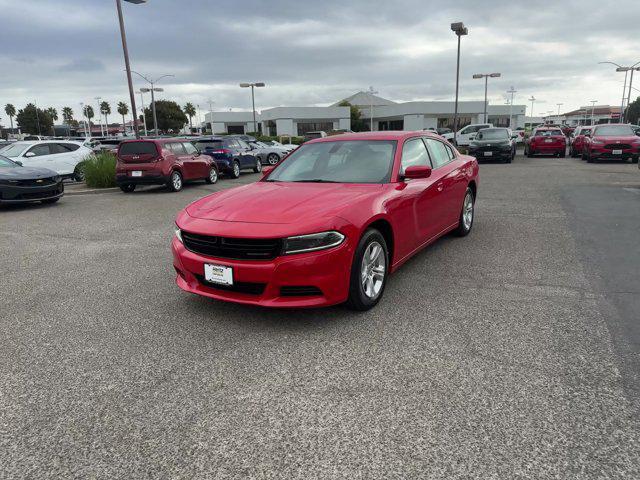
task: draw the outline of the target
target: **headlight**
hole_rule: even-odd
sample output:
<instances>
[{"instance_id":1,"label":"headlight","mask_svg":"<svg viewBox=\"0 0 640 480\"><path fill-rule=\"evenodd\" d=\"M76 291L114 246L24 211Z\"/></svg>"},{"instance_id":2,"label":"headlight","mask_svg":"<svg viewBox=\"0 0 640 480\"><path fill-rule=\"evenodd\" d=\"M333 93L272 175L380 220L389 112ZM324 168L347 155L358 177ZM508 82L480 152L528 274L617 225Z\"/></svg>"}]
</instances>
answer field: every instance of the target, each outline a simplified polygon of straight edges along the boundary
<instances>
[{"instance_id":1,"label":"headlight","mask_svg":"<svg viewBox=\"0 0 640 480\"><path fill-rule=\"evenodd\" d=\"M183 243L183 239L182 236L181 231L176 225L175 230L175 237L182 243Z\"/></svg>"},{"instance_id":2,"label":"headlight","mask_svg":"<svg viewBox=\"0 0 640 480\"><path fill-rule=\"evenodd\" d=\"M346 239L344 235L336 231L328 231L314 234L295 236L286 238L284 242L284 254L290 254L308 252L331 248L341 244Z\"/></svg>"}]
</instances>

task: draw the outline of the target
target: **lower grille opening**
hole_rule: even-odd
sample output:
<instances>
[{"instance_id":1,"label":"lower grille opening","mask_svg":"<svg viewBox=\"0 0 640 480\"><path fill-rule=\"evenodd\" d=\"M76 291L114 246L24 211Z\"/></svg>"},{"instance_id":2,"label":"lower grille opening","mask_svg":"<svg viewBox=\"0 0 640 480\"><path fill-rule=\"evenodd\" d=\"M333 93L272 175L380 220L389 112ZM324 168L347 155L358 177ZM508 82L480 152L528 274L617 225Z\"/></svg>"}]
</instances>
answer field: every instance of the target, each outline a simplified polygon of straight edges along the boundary
<instances>
[{"instance_id":1,"label":"lower grille opening","mask_svg":"<svg viewBox=\"0 0 640 480\"><path fill-rule=\"evenodd\" d=\"M318 287L312 286L283 286L280 290L280 296L292 297L297 296L322 296L322 291Z\"/></svg>"},{"instance_id":2,"label":"lower grille opening","mask_svg":"<svg viewBox=\"0 0 640 480\"><path fill-rule=\"evenodd\" d=\"M224 285L208 282L202 275L195 275L199 282L206 287L219 290L228 291L252 295L260 295L264 292L266 285L265 283L241 282L236 282L232 285Z\"/></svg>"}]
</instances>

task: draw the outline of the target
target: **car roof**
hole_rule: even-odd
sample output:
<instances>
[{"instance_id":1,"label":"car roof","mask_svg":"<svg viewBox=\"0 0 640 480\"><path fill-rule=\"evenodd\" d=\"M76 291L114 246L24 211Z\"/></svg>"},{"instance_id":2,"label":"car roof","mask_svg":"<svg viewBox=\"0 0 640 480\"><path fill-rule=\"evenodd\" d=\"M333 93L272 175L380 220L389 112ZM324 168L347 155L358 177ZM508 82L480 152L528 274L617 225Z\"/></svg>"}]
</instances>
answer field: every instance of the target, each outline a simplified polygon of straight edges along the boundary
<instances>
[{"instance_id":1,"label":"car roof","mask_svg":"<svg viewBox=\"0 0 640 480\"><path fill-rule=\"evenodd\" d=\"M402 140L418 136L434 138L442 138L430 131L374 131L372 132L362 132L346 133L339 135L324 137L311 140L304 143L314 143L358 140Z\"/></svg>"}]
</instances>

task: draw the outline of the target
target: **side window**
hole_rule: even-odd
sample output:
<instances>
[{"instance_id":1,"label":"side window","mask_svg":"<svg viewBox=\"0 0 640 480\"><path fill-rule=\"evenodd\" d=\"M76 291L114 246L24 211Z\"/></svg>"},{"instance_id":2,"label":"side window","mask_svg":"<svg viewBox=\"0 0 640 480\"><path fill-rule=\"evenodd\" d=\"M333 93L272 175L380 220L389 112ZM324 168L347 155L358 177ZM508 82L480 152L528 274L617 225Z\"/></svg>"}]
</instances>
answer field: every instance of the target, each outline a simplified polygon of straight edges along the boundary
<instances>
[{"instance_id":1,"label":"side window","mask_svg":"<svg viewBox=\"0 0 640 480\"><path fill-rule=\"evenodd\" d=\"M245 149L249 149L249 147L247 143L246 143L242 140L237 140L237 144L238 143L240 148Z\"/></svg>"},{"instance_id":2,"label":"side window","mask_svg":"<svg viewBox=\"0 0 640 480\"><path fill-rule=\"evenodd\" d=\"M80 147L80 145L71 143L66 143L62 144L57 144L58 147L60 147L65 151L75 151L79 149Z\"/></svg>"},{"instance_id":3,"label":"side window","mask_svg":"<svg viewBox=\"0 0 640 480\"><path fill-rule=\"evenodd\" d=\"M180 156L182 155L186 155L186 151L181 143L169 143L167 145L172 152L176 155Z\"/></svg>"},{"instance_id":4,"label":"side window","mask_svg":"<svg viewBox=\"0 0 640 480\"><path fill-rule=\"evenodd\" d=\"M450 160L453 160L455 157L455 155L451 146L446 144L445 143L445 147Z\"/></svg>"},{"instance_id":5,"label":"side window","mask_svg":"<svg viewBox=\"0 0 640 480\"><path fill-rule=\"evenodd\" d=\"M192 144L188 142L183 142L182 145L188 155L192 155L198 153L198 151Z\"/></svg>"},{"instance_id":6,"label":"side window","mask_svg":"<svg viewBox=\"0 0 640 480\"><path fill-rule=\"evenodd\" d=\"M49 144L41 144L33 146L29 149L27 153L31 152L32 153L36 155L34 156L42 156L51 154Z\"/></svg>"},{"instance_id":7,"label":"side window","mask_svg":"<svg viewBox=\"0 0 640 480\"><path fill-rule=\"evenodd\" d=\"M438 168L450 162L450 158L449 158L445 144L437 140L431 139L426 139L427 144L431 153L432 160L434 165L433 168Z\"/></svg>"},{"instance_id":8,"label":"side window","mask_svg":"<svg viewBox=\"0 0 640 480\"><path fill-rule=\"evenodd\" d=\"M429 154L423 142L419 137L414 139L411 139L404 142L402 153L401 168L401 173L403 173L407 167L414 166L430 166L431 164Z\"/></svg>"},{"instance_id":9,"label":"side window","mask_svg":"<svg viewBox=\"0 0 640 480\"><path fill-rule=\"evenodd\" d=\"M227 139L228 147L234 149L240 147L234 139L229 139L228 141Z\"/></svg>"}]
</instances>

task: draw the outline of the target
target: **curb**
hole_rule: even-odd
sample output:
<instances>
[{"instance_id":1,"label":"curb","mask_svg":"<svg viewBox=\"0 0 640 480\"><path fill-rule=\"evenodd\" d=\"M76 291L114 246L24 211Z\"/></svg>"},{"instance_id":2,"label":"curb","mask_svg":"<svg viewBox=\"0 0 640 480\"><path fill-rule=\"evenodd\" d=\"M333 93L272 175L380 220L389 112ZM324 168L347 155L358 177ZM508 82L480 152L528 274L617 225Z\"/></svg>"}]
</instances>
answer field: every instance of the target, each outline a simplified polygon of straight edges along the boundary
<instances>
[{"instance_id":1,"label":"curb","mask_svg":"<svg viewBox=\"0 0 640 480\"><path fill-rule=\"evenodd\" d=\"M65 187L64 196L95 194L110 193L114 192L119 191L119 187L111 187L109 188L92 189L76 190L69 190Z\"/></svg>"}]
</instances>

